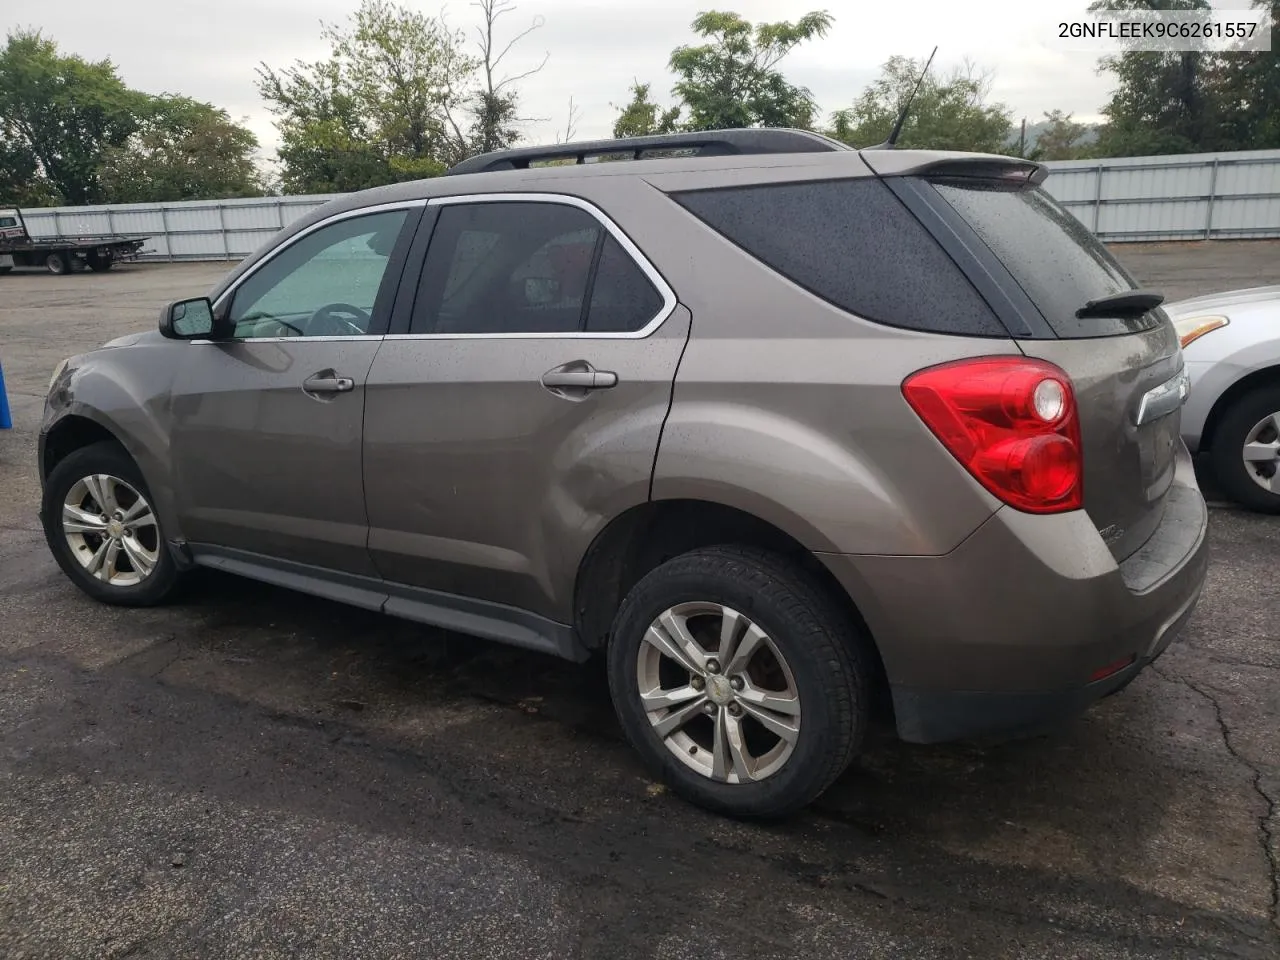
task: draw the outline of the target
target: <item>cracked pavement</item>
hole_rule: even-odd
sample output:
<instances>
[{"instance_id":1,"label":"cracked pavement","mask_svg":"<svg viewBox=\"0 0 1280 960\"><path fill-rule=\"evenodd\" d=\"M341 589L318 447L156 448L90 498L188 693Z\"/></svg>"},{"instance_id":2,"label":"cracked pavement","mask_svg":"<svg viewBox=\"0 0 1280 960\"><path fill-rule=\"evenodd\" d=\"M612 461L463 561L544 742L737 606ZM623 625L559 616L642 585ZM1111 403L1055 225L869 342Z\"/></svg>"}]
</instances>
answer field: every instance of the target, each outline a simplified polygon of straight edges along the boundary
<instances>
[{"instance_id":1,"label":"cracked pavement","mask_svg":"<svg viewBox=\"0 0 1280 960\"><path fill-rule=\"evenodd\" d=\"M1035 958L1278 957L1279 950L1280 763L1280 520L1222 507L1211 511L1212 566L1203 599L1185 633L1150 671L1061 732L1028 740L912 748L882 734L815 808L784 824L745 825L701 813L651 783L617 730L600 667L572 665L222 576L204 575L179 605L144 612L104 608L79 595L55 568L37 526L34 445L42 392L57 359L152 321L161 302L205 289L227 265L132 266L101 276L10 275L0 280L0 349L17 429L0 435L0 475L9 494L0 504L0 958L217 957ZM1276 280L1276 244L1121 249L1145 282L1203 277L1215 261L1230 263L1217 287Z\"/></svg>"}]
</instances>

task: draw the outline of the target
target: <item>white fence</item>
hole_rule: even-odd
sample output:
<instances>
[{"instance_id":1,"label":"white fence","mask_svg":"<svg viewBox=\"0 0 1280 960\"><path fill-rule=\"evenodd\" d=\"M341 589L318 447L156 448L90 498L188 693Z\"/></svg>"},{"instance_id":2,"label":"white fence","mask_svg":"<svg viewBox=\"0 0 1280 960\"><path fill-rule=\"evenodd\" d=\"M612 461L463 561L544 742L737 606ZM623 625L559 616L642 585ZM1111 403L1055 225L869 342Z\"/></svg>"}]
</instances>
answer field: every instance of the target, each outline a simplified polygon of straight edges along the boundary
<instances>
[{"instance_id":1,"label":"white fence","mask_svg":"<svg viewBox=\"0 0 1280 960\"><path fill-rule=\"evenodd\" d=\"M1051 162L1045 188L1106 242L1280 237L1280 150L1229 153ZM251 253L277 231L332 197L328 196L293 196L214 201L54 208L24 211L29 231L35 236L118 234L150 237L145 260L238 260Z\"/></svg>"},{"instance_id":2,"label":"white fence","mask_svg":"<svg viewBox=\"0 0 1280 960\"><path fill-rule=\"evenodd\" d=\"M1102 239L1109 242L1156 240L1228 239L1280 237L1280 150L1054 162L1044 187Z\"/></svg>"},{"instance_id":3,"label":"white fence","mask_svg":"<svg viewBox=\"0 0 1280 960\"><path fill-rule=\"evenodd\" d=\"M117 235L150 237L142 259L170 261L191 260L239 260L251 253L276 232L332 197L320 195L179 202L160 204L129 204L22 210L31 236L68 236Z\"/></svg>"}]
</instances>

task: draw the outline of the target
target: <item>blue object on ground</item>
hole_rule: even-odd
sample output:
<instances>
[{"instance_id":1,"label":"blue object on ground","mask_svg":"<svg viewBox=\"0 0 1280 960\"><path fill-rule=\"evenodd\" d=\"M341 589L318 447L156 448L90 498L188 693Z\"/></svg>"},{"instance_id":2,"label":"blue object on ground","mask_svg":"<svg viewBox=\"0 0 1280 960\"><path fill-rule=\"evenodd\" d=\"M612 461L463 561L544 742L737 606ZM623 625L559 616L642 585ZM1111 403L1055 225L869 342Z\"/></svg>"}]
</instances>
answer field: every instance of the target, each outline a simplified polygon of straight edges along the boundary
<instances>
[{"instance_id":1,"label":"blue object on ground","mask_svg":"<svg viewBox=\"0 0 1280 960\"><path fill-rule=\"evenodd\" d=\"M0 429L12 429L12 420L7 395L5 388L2 365L0 368Z\"/></svg>"}]
</instances>

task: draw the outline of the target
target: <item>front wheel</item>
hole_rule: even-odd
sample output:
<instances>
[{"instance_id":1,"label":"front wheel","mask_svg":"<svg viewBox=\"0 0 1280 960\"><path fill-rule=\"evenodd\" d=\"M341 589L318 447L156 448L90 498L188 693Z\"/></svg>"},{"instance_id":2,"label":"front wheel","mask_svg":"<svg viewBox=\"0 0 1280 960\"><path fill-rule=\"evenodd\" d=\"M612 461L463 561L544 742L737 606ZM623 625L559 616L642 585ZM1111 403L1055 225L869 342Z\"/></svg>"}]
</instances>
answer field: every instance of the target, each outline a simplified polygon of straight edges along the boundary
<instances>
[{"instance_id":1,"label":"front wheel","mask_svg":"<svg viewBox=\"0 0 1280 960\"><path fill-rule=\"evenodd\" d=\"M646 575L629 593L617 614L608 652L609 679L614 705L627 737L653 771L686 799L718 812L745 817L776 817L798 810L820 795L847 766L859 747L869 718L871 674L864 639L826 594L797 566L777 555L756 549L724 546L697 550L674 558Z\"/></svg>"},{"instance_id":2,"label":"front wheel","mask_svg":"<svg viewBox=\"0 0 1280 960\"><path fill-rule=\"evenodd\" d=\"M172 594L180 575L169 551L154 503L138 467L122 448L108 441L74 451L56 466L46 481L41 511L46 540L59 566L82 591L100 602L130 606L147 606L161 603Z\"/></svg>"},{"instance_id":3,"label":"front wheel","mask_svg":"<svg viewBox=\"0 0 1280 960\"><path fill-rule=\"evenodd\" d=\"M1210 454L1215 476L1229 497L1249 509L1269 513L1280 513L1280 387L1265 387L1249 392L1237 400L1225 413L1215 433Z\"/></svg>"}]
</instances>

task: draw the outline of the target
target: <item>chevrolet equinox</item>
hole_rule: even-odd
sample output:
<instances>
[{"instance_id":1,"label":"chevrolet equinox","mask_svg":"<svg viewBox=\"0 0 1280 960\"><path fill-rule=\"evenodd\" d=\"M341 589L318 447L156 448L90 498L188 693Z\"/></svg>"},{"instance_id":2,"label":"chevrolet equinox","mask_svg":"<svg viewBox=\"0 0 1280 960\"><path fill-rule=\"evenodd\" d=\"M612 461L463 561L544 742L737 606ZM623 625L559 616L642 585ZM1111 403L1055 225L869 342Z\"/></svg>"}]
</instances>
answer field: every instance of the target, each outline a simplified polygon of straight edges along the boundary
<instances>
[{"instance_id":1,"label":"chevrolet equinox","mask_svg":"<svg viewBox=\"0 0 1280 960\"><path fill-rule=\"evenodd\" d=\"M880 704L905 741L926 742L1038 729L1120 689L1165 649L1192 612L1206 575L1206 512L1178 426L1188 386L1177 335L1156 294L1141 288L1096 239L1041 188L1045 167L1004 156L854 148L799 130L746 130L518 149L471 158L438 179L382 187L331 200L282 231L204 296L168 305L155 332L130 335L60 364L51 380L39 444L43 526L56 561L79 588L107 604L160 604L192 567L216 568L376 611L579 661L601 654L621 727L648 766L687 799L735 816L778 816L811 802L851 763Z\"/></svg>"}]
</instances>

